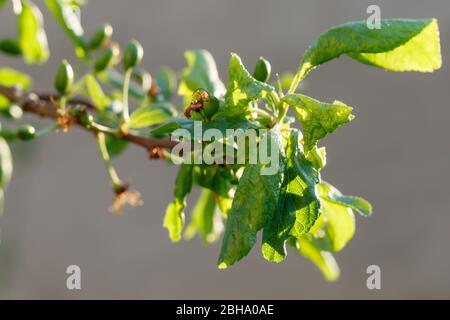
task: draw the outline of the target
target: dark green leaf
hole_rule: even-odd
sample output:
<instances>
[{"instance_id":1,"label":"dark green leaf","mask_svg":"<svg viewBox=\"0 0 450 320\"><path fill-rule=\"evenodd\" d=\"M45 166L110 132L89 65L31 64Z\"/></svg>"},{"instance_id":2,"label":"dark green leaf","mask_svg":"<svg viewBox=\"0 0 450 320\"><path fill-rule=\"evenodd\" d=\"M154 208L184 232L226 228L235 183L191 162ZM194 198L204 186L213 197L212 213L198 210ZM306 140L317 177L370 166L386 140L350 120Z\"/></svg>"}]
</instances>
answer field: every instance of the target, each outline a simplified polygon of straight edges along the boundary
<instances>
[{"instance_id":1,"label":"dark green leaf","mask_svg":"<svg viewBox=\"0 0 450 320\"><path fill-rule=\"evenodd\" d=\"M315 188L320 180L319 173L315 170L310 162L306 160L299 145L299 138L298 131L293 130L290 135L286 150L288 160L282 185L277 209L266 221L264 228L262 252L264 257L268 260L274 262L280 262L285 258L286 254L285 243L290 234L298 238L309 231L319 216L320 202L316 193Z\"/></svg>"},{"instance_id":2,"label":"dark green leaf","mask_svg":"<svg viewBox=\"0 0 450 320\"><path fill-rule=\"evenodd\" d=\"M218 264L221 269L226 268L238 261L248 254L255 243L257 233L263 226L267 217L271 215L276 210L279 197L279 190L281 186L284 168L282 164L282 157L280 154L280 161L276 174L270 175L261 175L262 164L251 164L246 166L238 185L228 219ZM282 146L279 135L274 129L269 134L269 141L273 140L278 142L279 150L275 152L282 152Z\"/></svg>"},{"instance_id":3,"label":"dark green leaf","mask_svg":"<svg viewBox=\"0 0 450 320\"><path fill-rule=\"evenodd\" d=\"M8 38L6 38L1 40L0 41L0 51L11 55L18 55L22 53L19 43L16 40Z\"/></svg>"},{"instance_id":4,"label":"dark green leaf","mask_svg":"<svg viewBox=\"0 0 450 320\"><path fill-rule=\"evenodd\" d=\"M116 157L122 153L126 148L128 146L128 142L124 140L116 138L112 136L108 135L105 139L107 149L110 156L111 158Z\"/></svg>"}]
</instances>

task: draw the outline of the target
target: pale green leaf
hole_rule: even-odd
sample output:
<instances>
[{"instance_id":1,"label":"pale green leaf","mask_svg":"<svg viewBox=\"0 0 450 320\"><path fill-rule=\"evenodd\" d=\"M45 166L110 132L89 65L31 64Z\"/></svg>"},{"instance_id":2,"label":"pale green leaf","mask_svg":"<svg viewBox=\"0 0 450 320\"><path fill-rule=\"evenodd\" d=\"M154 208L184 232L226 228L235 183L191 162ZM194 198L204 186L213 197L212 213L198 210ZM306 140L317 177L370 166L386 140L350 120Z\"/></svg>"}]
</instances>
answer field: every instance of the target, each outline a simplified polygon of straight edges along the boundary
<instances>
[{"instance_id":1,"label":"pale green leaf","mask_svg":"<svg viewBox=\"0 0 450 320\"><path fill-rule=\"evenodd\" d=\"M186 206L186 196L190 193L192 186L192 173L193 165L183 164L180 167L175 183L174 192L174 201L167 207L163 222L163 225L168 231L170 239L174 242L180 241L185 219L184 210Z\"/></svg>"},{"instance_id":2,"label":"pale green leaf","mask_svg":"<svg viewBox=\"0 0 450 320\"><path fill-rule=\"evenodd\" d=\"M314 148L319 140L323 138L328 134L333 132L339 127L349 122L354 119L352 112L353 109L341 102L337 101L330 103L324 103L304 95L300 94L288 94L282 100L294 108L302 125L305 152L308 152Z\"/></svg>"},{"instance_id":3,"label":"pale green leaf","mask_svg":"<svg viewBox=\"0 0 450 320\"><path fill-rule=\"evenodd\" d=\"M88 75L86 78L86 83L87 91L92 101L99 110L102 111L111 103L111 99L107 96L104 93L100 85L97 81L93 75Z\"/></svg>"},{"instance_id":4,"label":"pale green leaf","mask_svg":"<svg viewBox=\"0 0 450 320\"><path fill-rule=\"evenodd\" d=\"M232 52L229 67L229 78L227 86L227 91L225 97L225 104L229 107L247 107L249 103L257 99L262 98L269 92L276 90L270 85L259 81L252 77L243 64L240 57L236 54Z\"/></svg>"},{"instance_id":5,"label":"pale green leaf","mask_svg":"<svg viewBox=\"0 0 450 320\"><path fill-rule=\"evenodd\" d=\"M26 90L30 88L32 84L32 79L27 75L19 71L7 67L4 67L0 68L0 85L8 87L16 86L20 86L21 88Z\"/></svg>"},{"instance_id":6,"label":"pale green leaf","mask_svg":"<svg viewBox=\"0 0 450 320\"><path fill-rule=\"evenodd\" d=\"M66 33L75 45L79 48L85 51L87 46L83 38L84 32L79 19L77 12L79 8L73 1L67 0L44 0L49 10Z\"/></svg>"},{"instance_id":7,"label":"pale green leaf","mask_svg":"<svg viewBox=\"0 0 450 320\"><path fill-rule=\"evenodd\" d=\"M45 32L42 14L38 7L29 1L22 1L22 9L18 17L18 22L19 44L23 55L26 62L32 64L45 62L49 57L49 51L47 39Z\"/></svg>"},{"instance_id":8,"label":"pale green leaf","mask_svg":"<svg viewBox=\"0 0 450 320\"><path fill-rule=\"evenodd\" d=\"M439 33L436 19L411 20L403 19L381 20L381 29L369 29L365 21L352 22L334 27L320 35L317 39L307 50L302 60L299 70L300 78L303 78L312 69L345 53L355 59L365 63L392 71L413 71L430 72L441 67L441 59Z\"/></svg>"},{"instance_id":9,"label":"pale green leaf","mask_svg":"<svg viewBox=\"0 0 450 320\"><path fill-rule=\"evenodd\" d=\"M302 237L297 244L296 248L299 254L300 254L312 262L322 273L325 278L329 281L335 281L339 278L340 272L339 267L335 259L331 253L327 251L324 251L319 248L311 241L306 237Z\"/></svg>"},{"instance_id":10,"label":"pale green leaf","mask_svg":"<svg viewBox=\"0 0 450 320\"><path fill-rule=\"evenodd\" d=\"M192 97L193 92L199 89L206 90L209 94L218 98L222 97L225 92L225 87L219 77L216 64L210 52L203 50L193 50L185 52L185 58L188 66L182 71L181 80L178 90L178 94L185 97L185 103L189 103Z\"/></svg>"},{"instance_id":11,"label":"pale green leaf","mask_svg":"<svg viewBox=\"0 0 450 320\"><path fill-rule=\"evenodd\" d=\"M335 202L342 205L350 208L356 211L363 216L370 216L372 213L372 207L370 203L366 200L360 197L354 196L342 195L341 192L331 185L327 183L323 182L320 186L321 192L322 192L321 196L329 201Z\"/></svg>"},{"instance_id":12,"label":"pale green leaf","mask_svg":"<svg viewBox=\"0 0 450 320\"><path fill-rule=\"evenodd\" d=\"M168 103L153 103L137 109L131 114L130 118L129 127L132 128L140 128L147 127L160 124L172 118L173 114L173 107Z\"/></svg>"},{"instance_id":13,"label":"pale green leaf","mask_svg":"<svg viewBox=\"0 0 450 320\"><path fill-rule=\"evenodd\" d=\"M191 219L189 224L186 229L184 234L187 239L192 239L197 233L204 243L212 243L218 240L220 233L223 229L223 225L221 220L220 213L216 210L215 193L208 189L203 189L197 203L193 209L191 215Z\"/></svg>"}]
</instances>

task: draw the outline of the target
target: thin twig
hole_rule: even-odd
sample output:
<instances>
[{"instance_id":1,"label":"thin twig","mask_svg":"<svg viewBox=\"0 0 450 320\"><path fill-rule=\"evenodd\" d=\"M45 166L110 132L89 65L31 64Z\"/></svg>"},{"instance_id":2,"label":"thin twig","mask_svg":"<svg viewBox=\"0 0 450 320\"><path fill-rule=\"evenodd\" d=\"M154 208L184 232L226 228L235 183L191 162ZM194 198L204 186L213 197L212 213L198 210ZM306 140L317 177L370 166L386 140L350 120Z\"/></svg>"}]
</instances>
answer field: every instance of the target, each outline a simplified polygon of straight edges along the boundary
<instances>
[{"instance_id":1,"label":"thin twig","mask_svg":"<svg viewBox=\"0 0 450 320\"><path fill-rule=\"evenodd\" d=\"M55 107L52 101L54 101L57 95L47 94L41 94L33 92L22 92L18 87L10 87L0 86L0 94L4 95L12 102L17 104L26 112L38 115L45 118L57 119L58 115ZM140 136L129 133L121 133L118 137L129 142L145 148L149 152L156 148L172 149L179 142L166 139L153 138ZM68 106L80 105L95 110L95 105L88 101L78 98L74 98L67 101ZM94 133L101 132L98 128L84 125L79 118L74 118L74 124L79 126ZM106 134L113 135L111 132L103 132Z\"/></svg>"}]
</instances>

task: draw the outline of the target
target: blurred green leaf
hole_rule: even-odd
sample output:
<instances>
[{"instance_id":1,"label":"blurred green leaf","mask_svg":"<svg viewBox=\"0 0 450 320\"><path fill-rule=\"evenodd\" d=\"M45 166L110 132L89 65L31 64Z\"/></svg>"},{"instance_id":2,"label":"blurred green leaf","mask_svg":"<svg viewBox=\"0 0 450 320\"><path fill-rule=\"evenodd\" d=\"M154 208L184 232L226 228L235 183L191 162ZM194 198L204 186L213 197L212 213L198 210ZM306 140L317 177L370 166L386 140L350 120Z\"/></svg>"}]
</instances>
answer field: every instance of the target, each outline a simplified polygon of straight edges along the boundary
<instances>
[{"instance_id":1,"label":"blurred green leaf","mask_svg":"<svg viewBox=\"0 0 450 320\"><path fill-rule=\"evenodd\" d=\"M5 87L19 86L23 89L25 90L30 88L32 84L32 80L29 76L24 73L11 68L6 67L2 67L1 69L0 67L0 85L7 86Z\"/></svg>"},{"instance_id":2,"label":"blurred green leaf","mask_svg":"<svg viewBox=\"0 0 450 320\"><path fill-rule=\"evenodd\" d=\"M22 3L22 10L18 17L19 43L23 55L26 62L32 64L45 62L49 57L49 51L46 34L45 33L42 14L38 7L31 2L24 0Z\"/></svg>"},{"instance_id":3,"label":"blurred green leaf","mask_svg":"<svg viewBox=\"0 0 450 320\"><path fill-rule=\"evenodd\" d=\"M213 192L207 189L202 189L202 191L196 205L192 210L190 223L187 227L184 235L188 239L192 239L197 233L205 244L212 243L218 240L223 227L221 219L216 210L215 196Z\"/></svg>"},{"instance_id":4,"label":"blurred green leaf","mask_svg":"<svg viewBox=\"0 0 450 320\"><path fill-rule=\"evenodd\" d=\"M66 33L76 46L84 52L86 51L87 46L83 38L84 31L81 25L77 11L79 9L78 5L72 1L68 0L44 0L49 10Z\"/></svg>"},{"instance_id":5,"label":"blurred green leaf","mask_svg":"<svg viewBox=\"0 0 450 320\"><path fill-rule=\"evenodd\" d=\"M22 51L19 44L15 39L6 38L1 40L0 41L0 51L10 55L19 55L23 52Z\"/></svg>"},{"instance_id":6,"label":"blurred green leaf","mask_svg":"<svg viewBox=\"0 0 450 320\"><path fill-rule=\"evenodd\" d=\"M339 267L335 259L331 253L327 251L320 250L315 244L306 237L302 237L294 247L296 248L299 254L300 254L312 262L322 273L325 278L329 281L336 281L339 277L340 272Z\"/></svg>"},{"instance_id":7,"label":"blurred green leaf","mask_svg":"<svg viewBox=\"0 0 450 320\"><path fill-rule=\"evenodd\" d=\"M109 135L105 137L105 141L108 152L111 158L116 157L120 155L127 147L129 143L126 141Z\"/></svg>"},{"instance_id":8,"label":"blurred green leaf","mask_svg":"<svg viewBox=\"0 0 450 320\"><path fill-rule=\"evenodd\" d=\"M7 187L11 179L13 171L12 155L8 144L5 139L0 137L0 189L5 190Z\"/></svg>"},{"instance_id":9,"label":"blurred green leaf","mask_svg":"<svg viewBox=\"0 0 450 320\"><path fill-rule=\"evenodd\" d=\"M157 71L155 78L157 84L160 89L163 96L166 101L170 100L172 96L176 89L177 83L176 75L175 74L173 70L168 67L163 67Z\"/></svg>"},{"instance_id":10,"label":"blurred green leaf","mask_svg":"<svg viewBox=\"0 0 450 320\"><path fill-rule=\"evenodd\" d=\"M107 96L104 93L100 85L97 81L93 75L88 75L86 78L86 85L88 93L92 101L99 110L99 111L103 111L111 102L111 99Z\"/></svg>"}]
</instances>

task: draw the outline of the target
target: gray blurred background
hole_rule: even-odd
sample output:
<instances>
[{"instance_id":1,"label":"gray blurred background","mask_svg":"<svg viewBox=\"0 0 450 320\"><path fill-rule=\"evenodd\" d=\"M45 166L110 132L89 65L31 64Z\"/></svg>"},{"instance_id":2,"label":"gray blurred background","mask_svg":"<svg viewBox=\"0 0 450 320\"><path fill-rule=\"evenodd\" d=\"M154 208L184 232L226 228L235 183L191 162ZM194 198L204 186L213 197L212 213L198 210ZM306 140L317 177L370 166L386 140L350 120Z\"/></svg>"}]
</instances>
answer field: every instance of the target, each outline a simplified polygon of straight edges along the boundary
<instances>
[{"instance_id":1,"label":"gray blurred background","mask_svg":"<svg viewBox=\"0 0 450 320\"><path fill-rule=\"evenodd\" d=\"M374 204L374 215L367 219L357 216L357 232L353 240L337 257L342 273L339 282L328 284L309 262L291 252L283 264L270 264L264 261L257 246L242 262L225 271L215 268L220 245L205 247L197 240L171 244L161 224L165 208L171 197L176 168L157 161L149 162L143 150L133 147L116 161L121 174L143 193L145 207L129 210L120 217L110 215L107 210L113 197L92 136L78 130L43 138L31 143L14 143L15 169L13 181L7 193L5 214L0 220L2 244L0 248L0 298L156 298L160 299L233 298L259 299L348 298L390 299L405 298L450 298L450 225L449 164L450 74L449 70L450 4L449 0L398 0L394 1L340 0L299 0L280 1L258 0L158 0L147 1L90 0L82 16L86 34L91 34L101 23L110 22L114 27L114 36L122 45L133 36L142 43L145 50L143 65L152 72L163 64L179 69L184 66L183 51L190 48L206 48L214 55L224 82L230 52L237 52L250 68L261 54L270 61L275 72L295 70L303 52L316 36L331 26L351 20L365 19L368 4L381 5L382 18L439 18L444 66L435 74L390 73L363 65L344 58L329 63L309 74L307 94L322 100L342 100L355 108L356 120L327 139L328 165L322 176L346 193L364 196ZM72 45L42 6L51 49L51 59L45 67L25 66L19 61L0 56L0 65L11 65L26 71L38 79L36 87L43 90L51 89L53 75L62 57L74 61ZM82 291L68 291L65 286L67 265L78 264L82 271ZM382 274L382 290L369 291L366 287L366 267L372 264L380 265ZM15 21L9 10L0 12L1 36L15 32Z\"/></svg>"}]
</instances>

